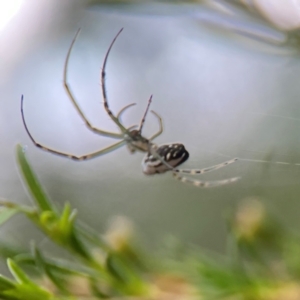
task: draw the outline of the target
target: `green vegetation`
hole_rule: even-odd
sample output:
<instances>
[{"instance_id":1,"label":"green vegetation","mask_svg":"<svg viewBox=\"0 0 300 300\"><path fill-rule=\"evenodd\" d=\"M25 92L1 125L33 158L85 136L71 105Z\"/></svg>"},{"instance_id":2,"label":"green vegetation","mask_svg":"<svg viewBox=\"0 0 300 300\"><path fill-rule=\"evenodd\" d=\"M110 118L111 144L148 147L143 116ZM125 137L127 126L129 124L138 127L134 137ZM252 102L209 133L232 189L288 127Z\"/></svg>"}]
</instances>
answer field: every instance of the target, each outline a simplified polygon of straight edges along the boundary
<instances>
[{"instance_id":1,"label":"green vegetation","mask_svg":"<svg viewBox=\"0 0 300 300\"><path fill-rule=\"evenodd\" d=\"M111 299L155 299L160 300L171 299L179 300L202 299L247 300L300 300L300 235L287 229L266 213L262 204L254 199L250 199L242 204L236 211L227 216L228 232L228 251L226 255L208 253L195 247L187 246L174 239L160 253L154 254L139 247L134 238L133 228L128 220L119 218L111 229L102 236L77 220L77 211L67 202L61 210L53 204L43 190L36 176L30 166L20 145L17 145L17 161L27 187L36 205L29 207L1 200L0 224L4 223L17 214L23 214L41 230L47 238L68 253L68 259L56 258L31 242L30 251L13 248L3 242L0 249L2 256L7 259L7 265L13 280L0 275L0 299L11 300L59 299L63 300L92 299L106 298Z\"/></svg>"}]
</instances>

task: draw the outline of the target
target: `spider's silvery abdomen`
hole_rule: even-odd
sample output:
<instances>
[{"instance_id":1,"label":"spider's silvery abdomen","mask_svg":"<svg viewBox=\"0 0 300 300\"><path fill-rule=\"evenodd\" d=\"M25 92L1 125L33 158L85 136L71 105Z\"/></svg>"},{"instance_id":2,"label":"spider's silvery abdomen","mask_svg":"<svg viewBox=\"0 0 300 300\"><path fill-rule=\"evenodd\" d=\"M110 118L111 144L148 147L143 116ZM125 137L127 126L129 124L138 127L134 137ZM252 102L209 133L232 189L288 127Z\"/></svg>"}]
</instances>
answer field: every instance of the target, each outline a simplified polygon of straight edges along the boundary
<instances>
[{"instance_id":1,"label":"spider's silvery abdomen","mask_svg":"<svg viewBox=\"0 0 300 300\"><path fill-rule=\"evenodd\" d=\"M174 168L183 163L189 158L189 153L185 148L183 144L177 143L173 143L175 144L170 144L162 145L155 149L155 153L159 155L167 164ZM149 175L166 172L171 170L159 159L155 157L149 152L144 158L142 162L142 169L144 174Z\"/></svg>"}]
</instances>

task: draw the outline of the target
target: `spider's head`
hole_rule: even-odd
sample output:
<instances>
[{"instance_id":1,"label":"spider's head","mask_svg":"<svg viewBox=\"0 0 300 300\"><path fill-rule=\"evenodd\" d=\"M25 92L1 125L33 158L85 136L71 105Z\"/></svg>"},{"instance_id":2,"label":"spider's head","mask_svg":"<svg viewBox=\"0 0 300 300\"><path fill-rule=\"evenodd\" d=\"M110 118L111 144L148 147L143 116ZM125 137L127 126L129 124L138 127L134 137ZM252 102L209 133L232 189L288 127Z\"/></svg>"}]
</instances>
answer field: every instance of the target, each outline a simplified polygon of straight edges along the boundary
<instances>
[{"instance_id":1,"label":"spider's head","mask_svg":"<svg viewBox=\"0 0 300 300\"><path fill-rule=\"evenodd\" d=\"M177 143L173 143L175 144L170 144L162 145L154 149L156 154L162 158L167 164L174 168L183 163L189 158L189 153L185 148L183 144ZM158 173L162 173L172 170L163 163L160 159L155 157L149 152L143 159L142 164L143 173L147 175L152 175Z\"/></svg>"},{"instance_id":2,"label":"spider's head","mask_svg":"<svg viewBox=\"0 0 300 300\"><path fill-rule=\"evenodd\" d=\"M142 136L139 130L131 130L125 135L125 139L127 143L128 148L131 153L133 153L137 151L144 152L148 152L150 144L150 141Z\"/></svg>"}]
</instances>

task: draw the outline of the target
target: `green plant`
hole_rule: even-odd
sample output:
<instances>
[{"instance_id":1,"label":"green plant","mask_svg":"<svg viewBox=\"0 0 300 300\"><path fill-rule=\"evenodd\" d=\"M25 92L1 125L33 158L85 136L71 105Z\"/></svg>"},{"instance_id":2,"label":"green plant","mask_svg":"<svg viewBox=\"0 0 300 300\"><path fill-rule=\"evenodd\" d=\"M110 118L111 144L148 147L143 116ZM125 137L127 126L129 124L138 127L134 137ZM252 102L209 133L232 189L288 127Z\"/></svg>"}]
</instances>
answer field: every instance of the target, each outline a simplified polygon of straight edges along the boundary
<instances>
[{"instance_id":1,"label":"green plant","mask_svg":"<svg viewBox=\"0 0 300 300\"><path fill-rule=\"evenodd\" d=\"M169 240L163 252L155 255L141 250L134 241L132 228L130 222L124 219L118 219L113 228L103 237L77 220L77 211L67 202L61 210L49 200L28 162L21 146L17 145L17 161L27 187L34 201L34 206L25 206L6 201L1 201L0 226L16 214L23 214L41 230L51 241L70 253L70 259L54 258L31 242L29 251L22 249L15 249L4 243L0 247L0 253L7 258L7 264L13 280L0 275L0 299L9 300L66 300L107 298L112 299L147 299L160 300L171 299L181 300L204 299L243 300L300 300L300 237L295 233L287 229L267 214L261 203L251 199L242 203L235 213L231 213L227 218L228 230L228 253L224 255L209 253L199 249L189 248L176 239Z\"/></svg>"}]
</instances>

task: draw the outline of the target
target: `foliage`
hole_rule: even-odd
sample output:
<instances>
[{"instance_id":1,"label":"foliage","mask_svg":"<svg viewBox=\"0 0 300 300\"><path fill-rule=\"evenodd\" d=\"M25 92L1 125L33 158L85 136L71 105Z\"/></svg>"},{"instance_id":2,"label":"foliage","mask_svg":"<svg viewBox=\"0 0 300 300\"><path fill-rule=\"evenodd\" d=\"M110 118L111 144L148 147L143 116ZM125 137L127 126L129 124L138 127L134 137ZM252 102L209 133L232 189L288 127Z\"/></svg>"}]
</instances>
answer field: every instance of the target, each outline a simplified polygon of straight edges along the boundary
<instances>
[{"instance_id":1,"label":"foliage","mask_svg":"<svg viewBox=\"0 0 300 300\"><path fill-rule=\"evenodd\" d=\"M0 299L9 300L33 300L37 299L56 300L97 299L101 298L116 299L176 299L180 300L199 299L248 300L300 300L300 235L287 229L267 214L262 204L252 198L245 202L234 212L227 216L228 232L228 253L222 256L197 249L189 249L178 241L173 239L162 253L154 255L141 250L134 241L132 227L129 221L121 218L115 221L113 228L102 237L86 226L78 222L76 210L67 202L62 209L58 209L48 198L28 162L21 146L17 145L17 161L27 187L34 201L34 206L30 207L1 200L0 224L4 223L17 214L23 214L41 230L47 238L70 254L70 259L54 258L32 242L30 252L20 248L16 249L4 243L0 248L0 253L7 258L7 264L13 280L0 275Z\"/></svg>"}]
</instances>

